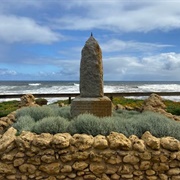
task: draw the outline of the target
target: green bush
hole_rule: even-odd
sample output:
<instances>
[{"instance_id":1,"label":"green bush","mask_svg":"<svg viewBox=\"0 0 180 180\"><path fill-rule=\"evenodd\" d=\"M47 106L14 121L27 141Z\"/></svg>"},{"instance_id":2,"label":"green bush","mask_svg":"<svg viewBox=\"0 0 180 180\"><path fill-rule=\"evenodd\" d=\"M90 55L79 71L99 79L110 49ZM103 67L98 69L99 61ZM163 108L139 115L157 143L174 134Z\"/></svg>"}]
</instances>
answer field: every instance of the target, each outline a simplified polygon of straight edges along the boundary
<instances>
[{"instance_id":1,"label":"green bush","mask_svg":"<svg viewBox=\"0 0 180 180\"><path fill-rule=\"evenodd\" d=\"M119 127L118 125L121 125L125 127L125 132L121 132L123 133L128 136L135 134L136 135L139 137L141 137L144 132L149 131L155 136L157 137L172 136L177 138L180 139L180 133L179 135L180 127L180 123L170 119L162 115L156 113L150 112L143 112L142 114L138 114L133 117L130 118L125 121L117 123L117 126ZM122 129L120 126L120 130L118 130L119 133L121 129Z\"/></svg>"},{"instance_id":2,"label":"green bush","mask_svg":"<svg viewBox=\"0 0 180 180\"><path fill-rule=\"evenodd\" d=\"M27 115L31 116L35 121L41 120L42 119L46 117L60 116L65 118L70 119L70 107L63 107L61 108L57 105L48 105L50 106L34 107L25 107L21 109L18 110L16 114L16 117L17 119L22 116Z\"/></svg>"},{"instance_id":3,"label":"green bush","mask_svg":"<svg viewBox=\"0 0 180 180\"><path fill-rule=\"evenodd\" d=\"M48 102L47 99L41 98L39 98L35 100L36 104L41 105L39 106L46 105L47 105Z\"/></svg>"},{"instance_id":4,"label":"green bush","mask_svg":"<svg viewBox=\"0 0 180 180\"><path fill-rule=\"evenodd\" d=\"M116 131L116 128L113 122L111 117L109 118L99 118L93 115L89 114L81 114L83 115L79 115L78 117L71 121L70 126L68 128L68 132L71 134L79 133L81 134L83 133L95 136L99 134L106 135L107 135L112 131Z\"/></svg>"},{"instance_id":5,"label":"green bush","mask_svg":"<svg viewBox=\"0 0 180 180\"><path fill-rule=\"evenodd\" d=\"M61 107L61 108L57 105L49 105L51 106L33 107L23 108L17 111L17 121L13 126L20 132L23 130L27 130L35 132L39 134L45 132L51 133L53 134L63 132L68 132L73 135L73 134L78 133L82 134L83 133L95 136L99 134L108 135L112 131L122 133L128 137L133 134L141 137L144 132L149 131L155 136L158 137L170 136L180 139L180 123L170 119L162 115L156 113L150 112L144 112L142 113L135 111L120 110L114 111L112 116L108 117L100 118L90 114L82 114L73 119L70 118L70 107Z\"/></svg>"},{"instance_id":6,"label":"green bush","mask_svg":"<svg viewBox=\"0 0 180 180\"><path fill-rule=\"evenodd\" d=\"M33 126L35 125L35 122L33 118L28 115L24 115L26 116L21 116L16 123L12 124L14 125L12 126L18 130L18 133L20 133L24 130L25 131L31 131Z\"/></svg>"},{"instance_id":7,"label":"green bush","mask_svg":"<svg viewBox=\"0 0 180 180\"><path fill-rule=\"evenodd\" d=\"M69 122L65 119L61 117L47 117L45 118L44 118L37 122L36 123L33 127L32 130L32 132L34 132L38 134L45 133L52 133L50 134L62 133L66 132L68 125L69 127Z\"/></svg>"}]
</instances>

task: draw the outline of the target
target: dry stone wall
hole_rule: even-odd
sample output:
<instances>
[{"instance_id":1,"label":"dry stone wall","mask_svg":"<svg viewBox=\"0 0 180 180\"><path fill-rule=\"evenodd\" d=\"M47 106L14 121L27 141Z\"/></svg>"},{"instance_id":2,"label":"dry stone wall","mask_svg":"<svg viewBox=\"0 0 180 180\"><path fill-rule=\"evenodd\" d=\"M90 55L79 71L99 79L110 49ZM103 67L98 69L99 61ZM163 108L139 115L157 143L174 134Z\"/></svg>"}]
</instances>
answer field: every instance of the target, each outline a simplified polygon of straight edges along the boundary
<instances>
[{"instance_id":1,"label":"dry stone wall","mask_svg":"<svg viewBox=\"0 0 180 180\"><path fill-rule=\"evenodd\" d=\"M119 133L113 132L108 136L99 135L95 137L83 134L76 134L72 136L67 133L61 133L53 135L46 133L38 135L30 132L23 132L20 136L16 136L16 130L11 127L0 138L0 179L4 180L5 179L9 180L20 179L25 180L30 179L41 180L68 180L72 179L79 180L127 180L170 180L180 180L180 141L177 140L171 137L157 138L153 136L148 132L144 133L140 140L135 134L128 138Z\"/></svg>"}]
</instances>

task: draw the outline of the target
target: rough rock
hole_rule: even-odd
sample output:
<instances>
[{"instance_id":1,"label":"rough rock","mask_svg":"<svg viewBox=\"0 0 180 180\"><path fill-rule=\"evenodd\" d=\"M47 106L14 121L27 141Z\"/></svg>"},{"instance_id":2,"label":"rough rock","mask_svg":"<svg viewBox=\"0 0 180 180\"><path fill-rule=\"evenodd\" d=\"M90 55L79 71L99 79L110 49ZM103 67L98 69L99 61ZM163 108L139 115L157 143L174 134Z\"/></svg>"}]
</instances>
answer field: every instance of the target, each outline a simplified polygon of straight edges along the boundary
<instances>
[{"instance_id":1,"label":"rough rock","mask_svg":"<svg viewBox=\"0 0 180 180\"><path fill-rule=\"evenodd\" d=\"M120 133L115 132L111 132L109 136L107 136L107 138L110 144L110 148L115 149L130 150L132 145L131 141L124 135Z\"/></svg>"},{"instance_id":2,"label":"rough rock","mask_svg":"<svg viewBox=\"0 0 180 180\"><path fill-rule=\"evenodd\" d=\"M139 139L137 136L133 135L128 138L131 140L133 148L134 149L140 152L144 152L146 148L146 147L143 140Z\"/></svg>"},{"instance_id":3,"label":"rough rock","mask_svg":"<svg viewBox=\"0 0 180 180\"><path fill-rule=\"evenodd\" d=\"M142 137L142 141L143 139L144 141L151 149L155 150L159 150L160 148L160 139L157 138L151 135L152 134L148 131L147 131L142 135L141 139Z\"/></svg>"},{"instance_id":4,"label":"rough rock","mask_svg":"<svg viewBox=\"0 0 180 180\"><path fill-rule=\"evenodd\" d=\"M45 148L49 147L51 142L53 138L53 135L48 133L43 133L39 135L36 135L34 139L33 140L32 144L35 146L41 147L42 149Z\"/></svg>"},{"instance_id":5,"label":"rough rock","mask_svg":"<svg viewBox=\"0 0 180 180\"><path fill-rule=\"evenodd\" d=\"M0 162L0 174L12 174L16 173L16 169L12 166L14 165L9 165L5 163Z\"/></svg>"},{"instance_id":6,"label":"rough rock","mask_svg":"<svg viewBox=\"0 0 180 180\"><path fill-rule=\"evenodd\" d=\"M106 169L106 165L102 163L94 163L90 164L90 171L94 173L95 174L102 174L105 170Z\"/></svg>"},{"instance_id":7,"label":"rough rock","mask_svg":"<svg viewBox=\"0 0 180 180\"><path fill-rule=\"evenodd\" d=\"M60 171L60 164L58 161L57 163L45 164L40 166L39 169L40 170L46 173L51 174L58 174Z\"/></svg>"},{"instance_id":8,"label":"rough rock","mask_svg":"<svg viewBox=\"0 0 180 180\"><path fill-rule=\"evenodd\" d=\"M91 37L86 41L85 45L82 50L82 55L80 67L80 96L83 97L103 97L104 93L103 92L103 74L102 55L101 48L96 40L93 36L89 36Z\"/></svg>"},{"instance_id":9,"label":"rough rock","mask_svg":"<svg viewBox=\"0 0 180 180\"><path fill-rule=\"evenodd\" d=\"M123 158L123 162L128 163L133 165L138 163L140 161L138 157L137 157L133 155L129 154L127 155Z\"/></svg>"},{"instance_id":10,"label":"rough rock","mask_svg":"<svg viewBox=\"0 0 180 180\"><path fill-rule=\"evenodd\" d=\"M74 163L72 167L73 167L73 169L80 171L81 169L81 171L88 167L88 164L86 162L82 161L78 161Z\"/></svg>"},{"instance_id":11,"label":"rough rock","mask_svg":"<svg viewBox=\"0 0 180 180\"><path fill-rule=\"evenodd\" d=\"M17 132L17 130L12 127L10 128L5 132L0 140L0 153L4 153L4 151L8 149L8 147L11 143L15 141L16 137L15 135Z\"/></svg>"},{"instance_id":12,"label":"rough rock","mask_svg":"<svg viewBox=\"0 0 180 180\"><path fill-rule=\"evenodd\" d=\"M23 164L20 166L19 167L20 172L25 173L34 174L36 170L36 167L34 165L30 164Z\"/></svg>"},{"instance_id":13,"label":"rough rock","mask_svg":"<svg viewBox=\"0 0 180 180\"><path fill-rule=\"evenodd\" d=\"M105 136L99 135L97 135L94 139L94 147L98 149L106 149L108 146L108 142Z\"/></svg>"},{"instance_id":14,"label":"rough rock","mask_svg":"<svg viewBox=\"0 0 180 180\"><path fill-rule=\"evenodd\" d=\"M162 147L163 145L163 149L164 148L171 151L179 151L180 149L180 142L176 139L172 137L165 137L161 138L161 142L160 140Z\"/></svg>"},{"instance_id":15,"label":"rough rock","mask_svg":"<svg viewBox=\"0 0 180 180\"><path fill-rule=\"evenodd\" d=\"M89 149L92 145L94 143L94 139L93 136L84 134L75 134L70 140L71 144L78 148L79 148L79 150L83 151Z\"/></svg>"},{"instance_id":16,"label":"rough rock","mask_svg":"<svg viewBox=\"0 0 180 180\"><path fill-rule=\"evenodd\" d=\"M21 99L20 103L20 107L29 106L38 106L35 101L35 97L31 94L25 94L27 95L23 95L20 99Z\"/></svg>"},{"instance_id":17,"label":"rough rock","mask_svg":"<svg viewBox=\"0 0 180 180\"><path fill-rule=\"evenodd\" d=\"M53 138L51 143L53 147L58 148L67 148L69 146L70 142L69 142L72 137L71 136L69 133L57 133L59 134L55 134Z\"/></svg>"},{"instance_id":18,"label":"rough rock","mask_svg":"<svg viewBox=\"0 0 180 180\"><path fill-rule=\"evenodd\" d=\"M163 100L159 95L155 94L151 94L148 99L145 100L143 105L142 107L142 111L151 111L156 112L165 116L171 119L178 121L180 121L180 116L176 116L171 114L171 113L166 112L166 106L163 101Z\"/></svg>"}]
</instances>

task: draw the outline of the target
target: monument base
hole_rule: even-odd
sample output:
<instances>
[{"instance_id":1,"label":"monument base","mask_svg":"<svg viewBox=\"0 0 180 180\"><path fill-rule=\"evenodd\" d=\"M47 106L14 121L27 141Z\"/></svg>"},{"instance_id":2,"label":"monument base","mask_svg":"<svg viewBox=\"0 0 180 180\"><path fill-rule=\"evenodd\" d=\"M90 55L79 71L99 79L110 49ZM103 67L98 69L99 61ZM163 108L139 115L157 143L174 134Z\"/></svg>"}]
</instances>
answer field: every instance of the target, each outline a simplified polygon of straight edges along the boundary
<instances>
[{"instance_id":1,"label":"monument base","mask_svg":"<svg viewBox=\"0 0 180 180\"><path fill-rule=\"evenodd\" d=\"M71 113L72 117L78 116L80 114L89 113L99 117L111 116L112 114L112 105L111 101L108 97L104 96L103 97L91 98L77 96L72 102L71 105Z\"/></svg>"}]
</instances>

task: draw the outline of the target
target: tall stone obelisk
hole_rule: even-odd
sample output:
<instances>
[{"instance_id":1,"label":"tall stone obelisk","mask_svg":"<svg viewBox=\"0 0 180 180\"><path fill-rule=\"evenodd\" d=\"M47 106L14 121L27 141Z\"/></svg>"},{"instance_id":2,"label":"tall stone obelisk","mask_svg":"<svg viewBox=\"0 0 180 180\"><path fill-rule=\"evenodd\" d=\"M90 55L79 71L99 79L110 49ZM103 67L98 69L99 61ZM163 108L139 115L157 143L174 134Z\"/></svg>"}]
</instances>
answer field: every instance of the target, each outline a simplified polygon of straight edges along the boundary
<instances>
[{"instance_id":1,"label":"tall stone obelisk","mask_svg":"<svg viewBox=\"0 0 180 180\"><path fill-rule=\"evenodd\" d=\"M86 41L85 45L82 50L81 55L82 55L81 59L80 70L80 96L75 98L72 102L71 107L71 113L72 117L74 117L80 114L87 113L93 114L100 117L109 116L111 116L112 112L112 105L111 101L108 97L104 96L103 87L103 72L102 53L101 49L95 38L91 34L90 38Z\"/></svg>"},{"instance_id":2,"label":"tall stone obelisk","mask_svg":"<svg viewBox=\"0 0 180 180\"><path fill-rule=\"evenodd\" d=\"M102 52L100 47L98 43L92 35L91 35L89 39L87 40L85 45L83 49L82 50L82 55L80 69L80 93L81 97L102 97L104 96L103 89L103 71L102 56Z\"/></svg>"}]
</instances>

